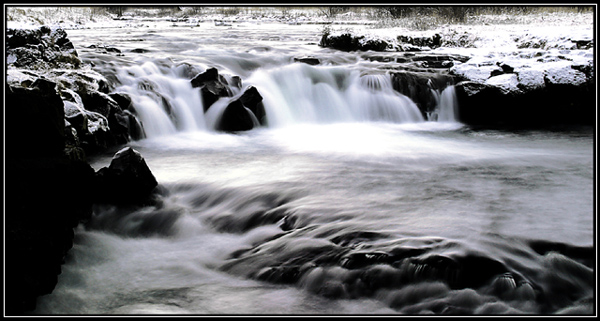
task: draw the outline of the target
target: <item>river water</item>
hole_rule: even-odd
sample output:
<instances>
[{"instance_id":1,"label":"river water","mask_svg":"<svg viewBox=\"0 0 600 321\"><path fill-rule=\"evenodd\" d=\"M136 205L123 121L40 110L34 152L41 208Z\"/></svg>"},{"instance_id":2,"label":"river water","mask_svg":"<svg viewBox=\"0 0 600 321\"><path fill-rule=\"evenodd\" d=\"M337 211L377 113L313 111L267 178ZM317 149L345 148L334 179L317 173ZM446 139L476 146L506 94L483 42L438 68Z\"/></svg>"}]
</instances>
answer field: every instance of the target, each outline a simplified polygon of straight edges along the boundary
<instances>
[{"instance_id":1,"label":"river water","mask_svg":"<svg viewBox=\"0 0 600 321\"><path fill-rule=\"evenodd\" d=\"M137 210L96 205L91 222L77 227L74 248L70 250L54 293L39 298L36 314L228 314L322 314L524 314L587 313L594 312L594 143L592 129L502 131L471 129L454 120L452 88L438 93L441 118L436 122L422 118L413 101L393 91L380 63L317 46L321 26L241 23L226 27L205 23L194 25L149 22L144 26L68 31L69 37L84 60L116 84L116 91L130 94L148 137L128 144L141 153L161 186L160 203ZM245 87L253 84L262 94L269 125L234 134L214 131L220 102L203 114L200 94L188 81L210 66L226 76L239 75ZM95 170L108 165L114 151L90 159ZM293 58L311 55L321 58L319 67L294 62ZM95 43L120 48L121 56L87 47ZM175 120L165 115L161 100L174 110ZM152 91L144 91L143 82L153 84ZM134 54L131 49L146 49Z\"/></svg>"}]
</instances>

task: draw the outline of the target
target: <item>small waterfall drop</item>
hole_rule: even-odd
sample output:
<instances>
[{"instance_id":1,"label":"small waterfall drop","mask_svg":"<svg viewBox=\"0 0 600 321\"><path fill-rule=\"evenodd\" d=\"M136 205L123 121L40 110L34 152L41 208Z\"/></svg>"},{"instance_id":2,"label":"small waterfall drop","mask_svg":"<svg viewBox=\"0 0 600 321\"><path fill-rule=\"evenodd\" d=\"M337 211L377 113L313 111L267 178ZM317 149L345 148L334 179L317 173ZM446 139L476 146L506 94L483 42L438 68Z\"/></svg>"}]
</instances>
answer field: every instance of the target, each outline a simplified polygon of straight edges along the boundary
<instances>
[{"instance_id":1,"label":"small waterfall drop","mask_svg":"<svg viewBox=\"0 0 600 321\"><path fill-rule=\"evenodd\" d=\"M327 123L344 122L383 121L399 123L410 122L420 122L424 120L417 106L407 97L393 90L390 78L388 74L372 75L360 75L359 71L336 67L315 67L304 64L296 63L279 68L268 70L258 70L248 81L260 89L270 127L279 127L300 123Z\"/></svg>"},{"instance_id":2,"label":"small waterfall drop","mask_svg":"<svg viewBox=\"0 0 600 321\"><path fill-rule=\"evenodd\" d=\"M458 102L456 97L455 88L454 86L449 86L444 89L440 95L438 107L436 108L438 117L436 121L443 122L457 122L457 110Z\"/></svg>"},{"instance_id":3,"label":"small waterfall drop","mask_svg":"<svg viewBox=\"0 0 600 321\"><path fill-rule=\"evenodd\" d=\"M175 66L171 68L165 67L161 68L153 62L146 62L141 65L136 65L119 70L117 75L121 85L115 91L128 94L139 119L143 124L146 137L153 137L171 134L181 131L207 130L203 109L203 105L200 92L191 85L189 80L179 75L179 70Z\"/></svg>"},{"instance_id":4,"label":"small waterfall drop","mask_svg":"<svg viewBox=\"0 0 600 321\"><path fill-rule=\"evenodd\" d=\"M260 69L253 73L245 82L244 87L229 85L232 97L221 97L210 106L203 106L202 91L192 86L189 73L182 72L178 66L161 65L151 62L146 62L140 65L128 66L118 71L117 76L121 85L114 91L128 94L138 118L143 125L146 137L150 138L185 131L218 131L217 125L229 104L240 97L248 86L255 86L263 98L262 102L266 115L268 127L275 128L298 124L327 124L349 122L420 123L426 121L418 106L408 97L394 90L391 77L388 73L364 74L357 70L341 67L315 66L299 63L295 63L272 69ZM427 120L443 122L456 122L456 99L453 85L448 87L441 92L431 89L437 106ZM247 108L255 127L260 126L258 118Z\"/></svg>"}]
</instances>

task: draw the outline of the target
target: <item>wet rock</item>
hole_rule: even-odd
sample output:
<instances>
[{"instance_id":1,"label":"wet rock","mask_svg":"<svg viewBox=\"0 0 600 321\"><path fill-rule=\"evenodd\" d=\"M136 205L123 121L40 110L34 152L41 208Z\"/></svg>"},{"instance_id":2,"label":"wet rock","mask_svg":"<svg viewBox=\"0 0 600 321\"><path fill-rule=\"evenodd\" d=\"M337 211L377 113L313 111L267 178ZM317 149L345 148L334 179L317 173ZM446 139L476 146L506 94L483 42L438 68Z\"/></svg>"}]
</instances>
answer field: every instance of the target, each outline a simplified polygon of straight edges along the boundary
<instances>
[{"instance_id":1,"label":"wet rock","mask_svg":"<svg viewBox=\"0 0 600 321\"><path fill-rule=\"evenodd\" d=\"M305 63L311 65L319 65L320 63L319 59L312 57L304 57L300 58L294 58L294 61L297 62Z\"/></svg>"},{"instance_id":2,"label":"wet rock","mask_svg":"<svg viewBox=\"0 0 600 321\"><path fill-rule=\"evenodd\" d=\"M209 68L204 72L199 74L191 80L192 88L200 88L202 97L204 111L206 112L212 104L222 97L231 97L232 93L225 78L219 74L217 68Z\"/></svg>"},{"instance_id":3,"label":"wet rock","mask_svg":"<svg viewBox=\"0 0 600 321\"><path fill-rule=\"evenodd\" d=\"M392 87L398 92L410 98L417 106L425 119L426 119L428 113L433 112L437 105L436 91L438 94L449 85L454 84L455 80L453 76L447 75L441 73L415 72L403 71L401 72L395 72L391 73L392 79Z\"/></svg>"},{"instance_id":4,"label":"wet rock","mask_svg":"<svg viewBox=\"0 0 600 321\"><path fill-rule=\"evenodd\" d=\"M263 104L262 103L263 98L258 91L255 86L249 86L244 92L240 98L239 98L243 105L249 109L250 109L261 125L265 126L267 123L266 112Z\"/></svg>"},{"instance_id":5,"label":"wet rock","mask_svg":"<svg viewBox=\"0 0 600 321\"><path fill-rule=\"evenodd\" d=\"M340 265L345 268L350 269L355 269L362 268L366 266L379 264L388 263L389 259L389 254L384 252L372 251L367 252L356 252L350 253L344 256L340 261Z\"/></svg>"},{"instance_id":6,"label":"wet rock","mask_svg":"<svg viewBox=\"0 0 600 321\"><path fill-rule=\"evenodd\" d=\"M96 196L98 201L103 203L124 204L135 204L143 202L147 199L158 185L158 183L150 170L141 154L130 147L126 147L117 152L114 156L109 166L102 168L96 172L96 179L97 183L96 190Z\"/></svg>"},{"instance_id":7,"label":"wet rock","mask_svg":"<svg viewBox=\"0 0 600 321\"><path fill-rule=\"evenodd\" d=\"M216 129L220 131L229 132L245 131L253 129L255 125L253 118L252 112L245 108L240 99L228 103L230 104L225 108Z\"/></svg>"}]
</instances>

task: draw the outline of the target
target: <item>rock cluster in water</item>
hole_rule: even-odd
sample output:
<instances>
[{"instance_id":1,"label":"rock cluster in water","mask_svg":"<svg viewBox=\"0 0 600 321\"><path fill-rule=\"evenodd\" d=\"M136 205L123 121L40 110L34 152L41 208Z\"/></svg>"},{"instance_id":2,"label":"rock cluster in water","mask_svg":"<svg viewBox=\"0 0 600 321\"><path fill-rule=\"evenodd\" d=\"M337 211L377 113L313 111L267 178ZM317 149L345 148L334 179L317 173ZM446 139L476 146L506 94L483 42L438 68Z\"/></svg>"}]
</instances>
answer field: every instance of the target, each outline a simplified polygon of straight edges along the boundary
<instances>
[{"instance_id":1,"label":"rock cluster in water","mask_svg":"<svg viewBox=\"0 0 600 321\"><path fill-rule=\"evenodd\" d=\"M593 48L593 40L572 39L569 49L554 48L539 39L515 38L520 51L505 55L490 55L483 57L471 57L449 54L431 54L431 50L441 47L473 47L474 39L468 34L449 33L444 35L436 34L429 37L419 37L399 36L395 39L389 40L346 32L323 34L320 46L346 51L356 51L366 59L388 62L395 65L389 68L396 79L394 89L414 100L424 114L431 112L432 96L428 94L429 88L422 84L444 82L455 85L458 102L458 121L475 126L502 126L533 127L571 124L593 125L595 105L595 78L593 61L585 51ZM579 51L578 56L573 57L565 56L573 50ZM378 56L376 52L387 52Z\"/></svg>"},{"instance_id":2,"label":"rock cluster in water","mask_svg":"<svg viewBox=\"0 0 600 321\"><path fill-rule=\"evenodd\" d=\"M216 125L216 130L227 132L233 132L250 130L257 126L267 124L266 114L262 102L263 98L255 87L251 86L244 90L242 94L229 102L222 113L221 117ZM208 68L207 70L195 76L191 81L192 88L200 88L204 109L206 113L216 101L223 97L233 97L233 92L229 86L234 86L238 89L242 88L242 80L237 76L232 77L232 84L229 84L225 77L219 74L217 68Z\"/></svg>"},{"instance_id":3,"label":"rock cluster in water","mask_svg":"<svg viewBox=\"0 0 600 321\"><path fill-rule=\"evenodd\" d=\"M139 133L133 114L129 110L127 97L108 94L110 86L102 76L82 66L76 52L63 30L43 27L32 30L8 30L6 38L7 48L7 80L5 87L6 144L5 153L6 212L5 217L5 292L6 314L19 315L35 309L36 297L53 292L67 252L73 246L74 228L91 217L93 203L123 203L133 206L145 202L154 192L157 183L140 154L129 148L118 153L109 167L96 172L86 161L86 155L103 151L110 147L128 142L134 133Z\"/></svg>"}]
</instances>

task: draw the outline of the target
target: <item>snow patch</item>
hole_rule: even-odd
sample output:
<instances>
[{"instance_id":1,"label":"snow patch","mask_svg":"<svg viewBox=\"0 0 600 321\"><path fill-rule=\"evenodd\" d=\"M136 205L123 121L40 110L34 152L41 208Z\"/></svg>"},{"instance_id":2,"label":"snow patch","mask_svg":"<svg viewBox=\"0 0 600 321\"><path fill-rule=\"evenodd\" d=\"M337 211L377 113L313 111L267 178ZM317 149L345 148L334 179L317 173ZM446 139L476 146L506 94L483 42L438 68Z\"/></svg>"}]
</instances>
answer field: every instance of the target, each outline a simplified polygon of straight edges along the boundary
<instances>
[{"instance_id":1,"label":"snow patch","mask_svg":"<svg viewBox=\"0 0 600 321\"><path fill-rule=\"evenodd\" d=\"M516 74L503 74L501 75L495 76L488 79L484 84L496 86L505 94L510 93L515 93L519 92L518 86L519 82Z\"/></svg>"}]
</instances>

